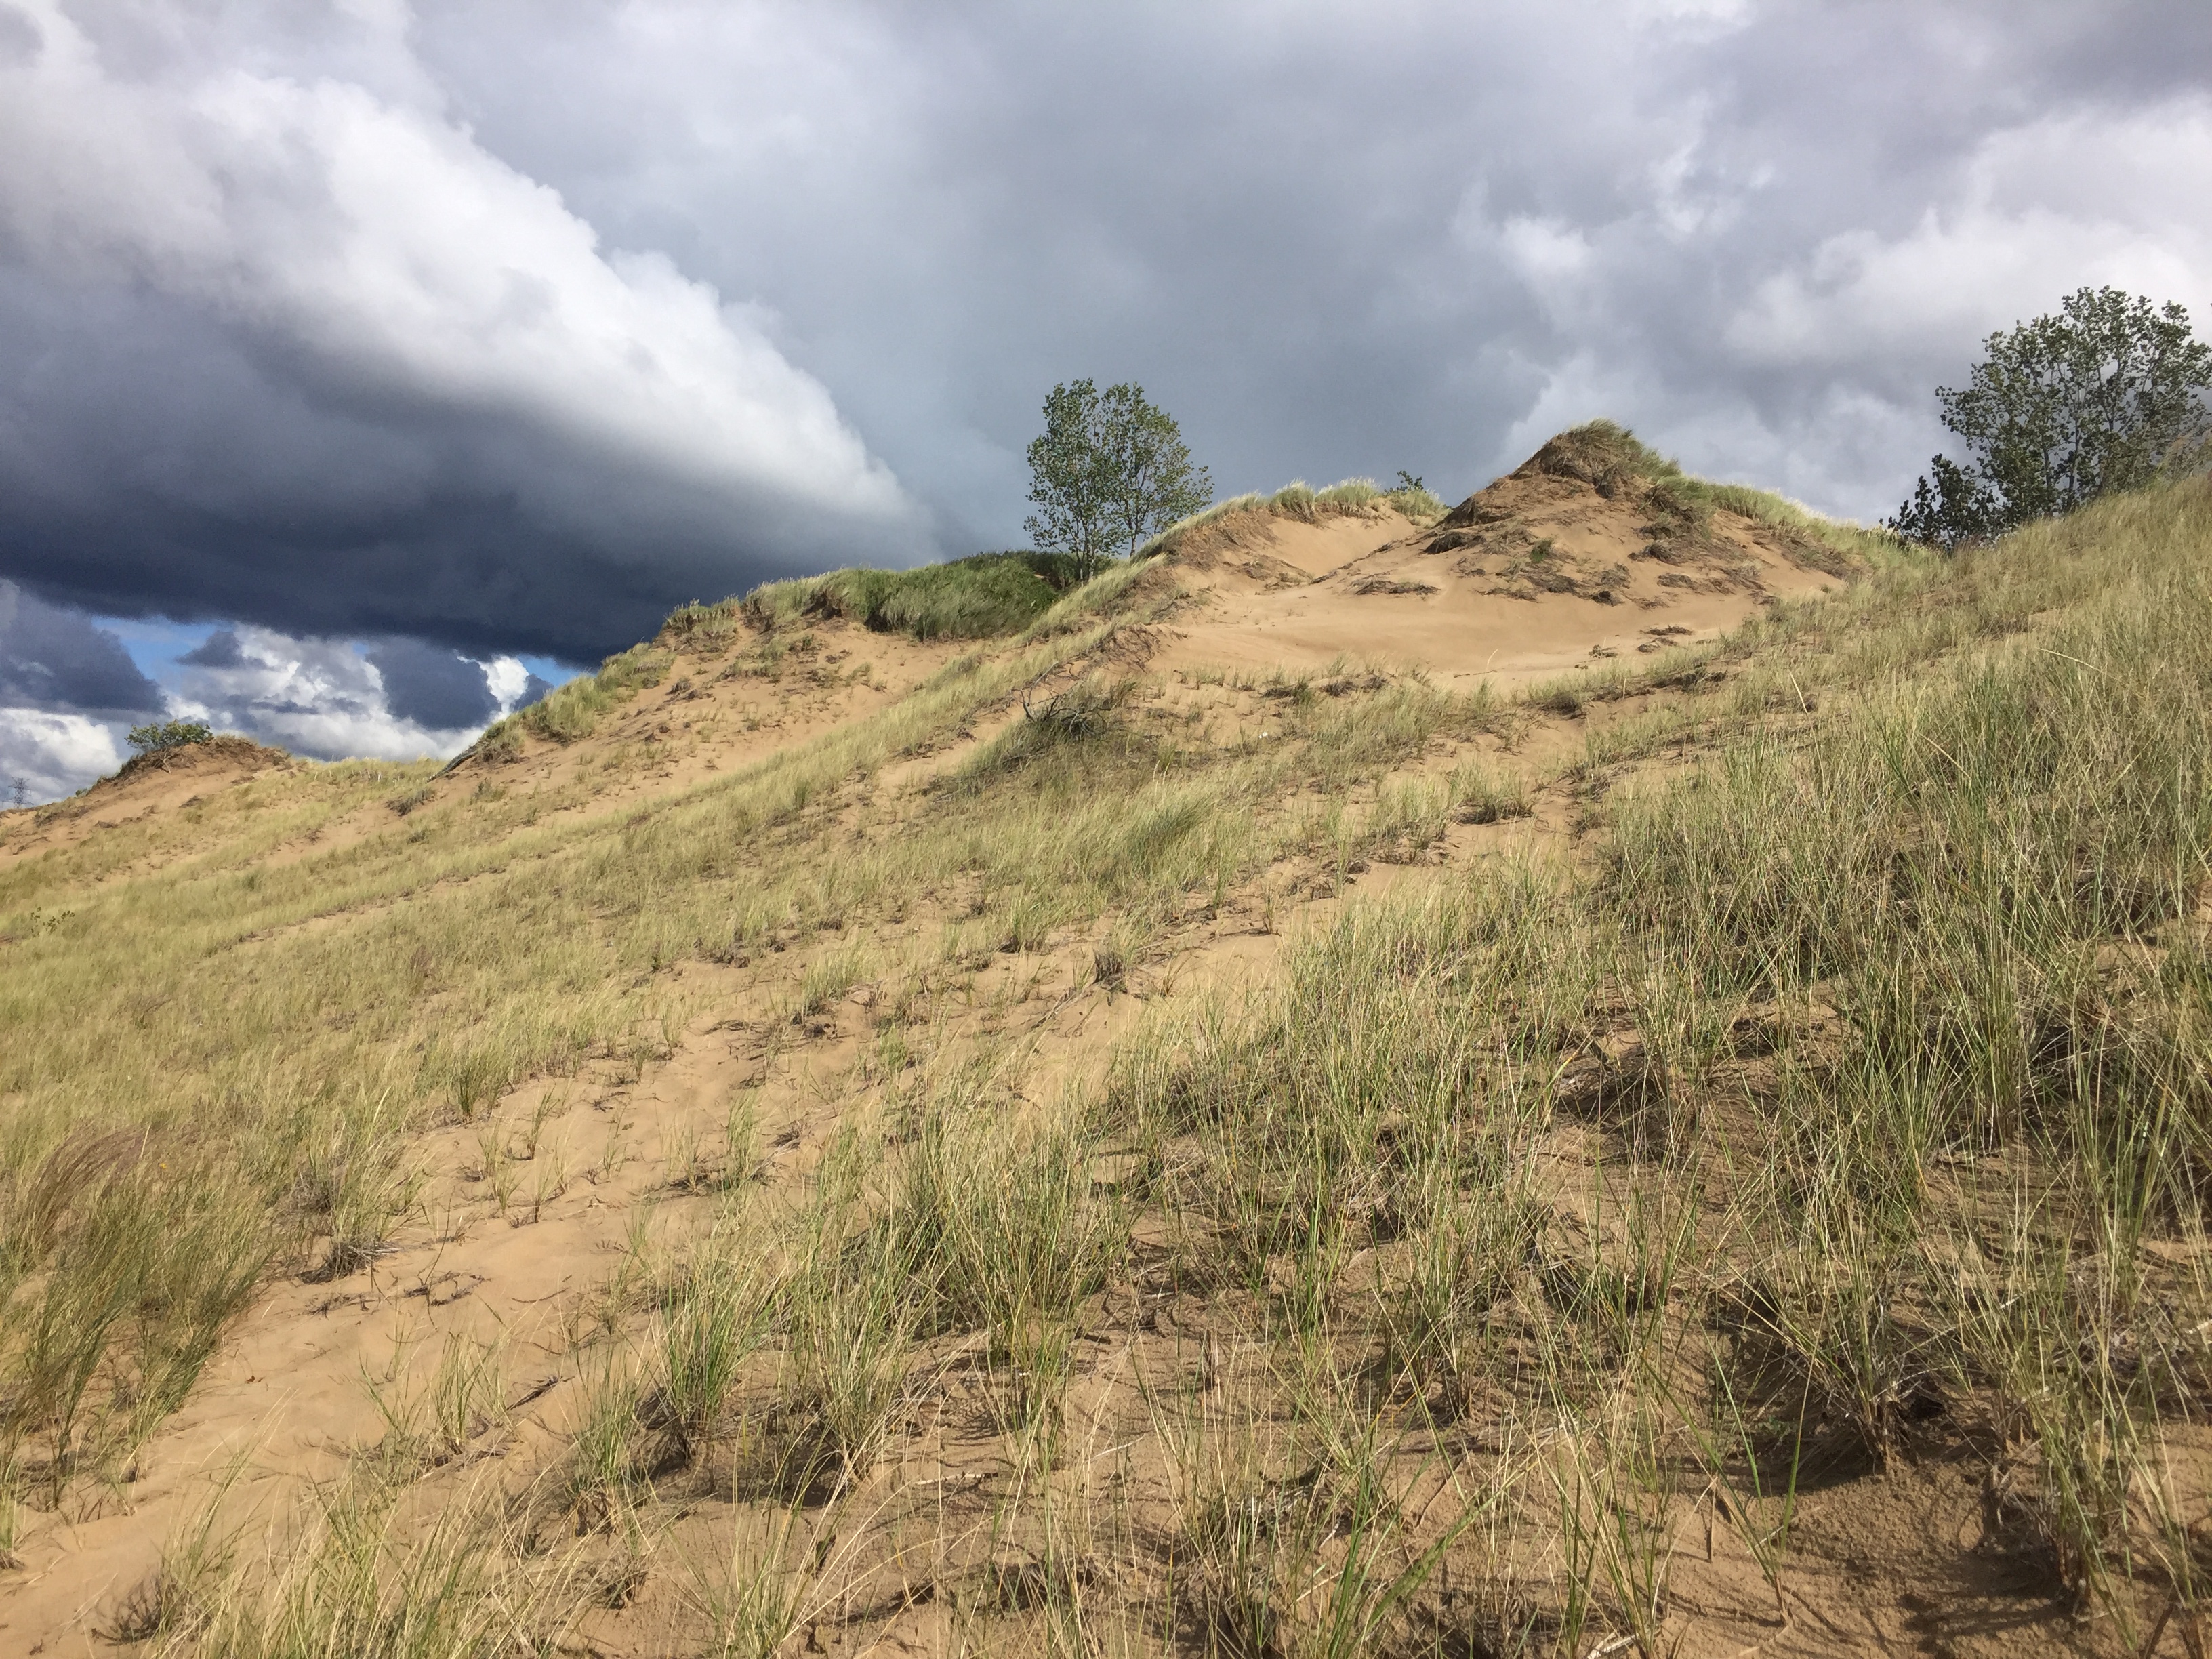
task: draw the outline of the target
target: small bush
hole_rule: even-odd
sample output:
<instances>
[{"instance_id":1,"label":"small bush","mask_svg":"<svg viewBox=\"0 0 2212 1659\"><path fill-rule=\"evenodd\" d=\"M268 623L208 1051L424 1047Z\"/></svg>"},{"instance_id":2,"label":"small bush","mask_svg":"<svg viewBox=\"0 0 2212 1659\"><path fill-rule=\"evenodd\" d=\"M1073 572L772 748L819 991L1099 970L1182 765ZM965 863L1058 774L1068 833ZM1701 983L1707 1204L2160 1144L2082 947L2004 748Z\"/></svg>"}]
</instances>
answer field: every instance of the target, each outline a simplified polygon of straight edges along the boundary
<instances>
[{"instance_id":1,"label":"small bush","mask_svg":"<svg viewBox=\"0 0 2212 1659\"><path fill-rule=\"evenodd\" d=\"M1127 682L1107 684L1088 678L1053 696L1024 707L1024 718L1010 726L975 753L958 774L961 783L972 787L988 778L1009 773L1054 754L1108 739L1123 730L1119 710L1130 694Z\"/></svg>"},{"instance_id":2,"label":"small bush","mask_svg":"<svg viewBox=\"0 0 2212 1659\"><path fill-rule=\"evenodd\" d=\"M492 763L504 763L520 759L524 747L519 716L510 715L496 722L487 730L477 744L475 752L479 758Z\"/></svg>"},{"instance_id":3,"label":"small bush","mask_svg":"<svg viewBox=\"0 0 2212 1659\"><path fill-rule=\"evenodd\" d=\"M215 734L210 726L201 722L173 720L136 726L126 734L129 744L142 755L212 743Z\"/></svg>"}]
</instances>

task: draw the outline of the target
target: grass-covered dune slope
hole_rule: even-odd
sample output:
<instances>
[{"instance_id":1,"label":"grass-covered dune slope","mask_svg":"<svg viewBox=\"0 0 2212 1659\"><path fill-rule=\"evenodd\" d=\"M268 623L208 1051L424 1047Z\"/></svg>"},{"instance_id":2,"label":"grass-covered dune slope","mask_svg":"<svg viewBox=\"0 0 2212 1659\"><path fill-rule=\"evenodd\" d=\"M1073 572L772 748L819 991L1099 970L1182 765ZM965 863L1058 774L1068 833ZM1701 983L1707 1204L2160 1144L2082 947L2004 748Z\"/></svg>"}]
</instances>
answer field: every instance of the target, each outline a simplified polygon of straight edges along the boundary
<instances>
[{"instance_id":1,"label":"grass-covered dune slope","mask_svg":"<svg viewBox=\"0 0 2212 1659\"><path fill-rule=\"evenodd\" d=\"M1677 474L1613 428L1586 428L1463 508L1365 500L1379 558L1527 560L1514 513L1620 514L1665 571L1741 567L1756 532L1850 575L1833 592L1743 603L1738 626L1680 632L1666 596L1382 594L1408 617L1461 602L1641 629L1650 647L1500 690L1386 659L1277 673L1160 666L1194 617L1230 628L1240 587L1208 585L1207 535L1309 558L1310 502L1248 502L1074 592L1018 561L886 585L859 571L685 611L535 726L496 730L458 768L278 767L96 830L8 821L0 898L0 1648L58 1639L210 1655L1108 1651L1265 1654L2177 1653L2201 1643L2212 1497L2212 1266L2203 1222L2212 1139L2212 490L2201 480L2115 500L1946 560Z\"/></svg>"}]
</instances>

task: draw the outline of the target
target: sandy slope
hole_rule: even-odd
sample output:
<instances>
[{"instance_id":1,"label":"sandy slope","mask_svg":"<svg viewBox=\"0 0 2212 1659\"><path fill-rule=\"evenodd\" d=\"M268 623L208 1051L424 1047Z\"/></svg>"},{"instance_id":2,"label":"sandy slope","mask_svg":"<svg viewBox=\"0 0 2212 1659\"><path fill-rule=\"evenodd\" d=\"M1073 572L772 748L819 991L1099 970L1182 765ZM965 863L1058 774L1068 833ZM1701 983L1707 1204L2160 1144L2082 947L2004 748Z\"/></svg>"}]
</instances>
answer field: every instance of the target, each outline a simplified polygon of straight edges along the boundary
<instances>
[{"instance_id":1,"label":"sandy slope","mask_svg":"<svg viewBox=\"0 0 2212 1659\"><path fill-rule=\"evenodd\" d=\"M1655 637L1702 638L1735 625L1765 600L1832 588L1838 580L1765 527L1732 514L1717 514L1709 536L1685 548L1656 550L1643 513L1628 500L1608 500L1586 483L1523 469L1474 496L1440 526L1415 526L1390 510L1310 522L1260 516L1231 519L1190 538L1171 556L1176 568L1201 580L1209 600L1155 662L1163 672L1222 665L1249 675L1315 673L1340 660L1390 668L1419 667L1443 683L1462 684L1489 678L1502 689L1650 643Z\"/></svg>"},{"instance_id":2,"label":"sandy slope","mask_svg":"<svg viewBox=\"0 0 2212 1659\"><path fill-rule=\"evenodd\" d=\"M152 818L170 817L202 802L217 792L296 763L283 751L227 735L212 742L137 757L113 776L99 781L79 794L46 806L0 813L0 863L78 844L100 832Z\"/></svg>"},{"instance_id":3,"label":"sandy slope","mask_svg":"<svg viewBox=\"0 0 2212 1659\"><path fill-rule=\"evenodd\" d=\"M393 1393L428 1376L449 1336L499 1345L516 1421L504 1455L542 1449L566 1425L577 1389L572 1347L643 1240L678 1233L715 1200L670 1177L688 1148L712 1147L740 1097L758 1115L762 1163L738 1178L794 1182L840 1121L881 1098L860 1042L872 990L796 1026L787 1012L807 960L799 952L739 965L686 964L678 971L711 985L718 1007L640 1077L611 1060L557 1083L528 1083L500 1103L494 1129L457 1126L416 1148L425 1184L414 1217L366 1272L273 1285L224 1346L189 1404L148 1443L131 1483L64 1514L36 1516L18 1548L24 1567L0 1577L0 1653L92 1653L155 1569L161 1548L228 1468L240 1471L227 1512L273 1519L302 1480L328 1477L381 1431L367 1377ZM1578 480L1523 468L1431 526L1382 509L1315 520L1243 514L1188 537L1160 568L1188 598L1150 639L1140 671L1165 698L1204 688L1262 721L1264 682L1333 672L1339 663L1510 687L1613 653L1731 628L1774 597L1814 592L1837 580L1759 525L1723 512L1692 545L1657 548L1638 507ZM517 761L468 760L433 783L431 804L487 786L522 792L597 776L573 811L653 801L885 706L966 646L923 645L825 623L804 664L778 680L722 675L728 648L680 653L664 680L576 744L532 741ZM1267 979L1288 938L1341 902L1284 885L1278 894L1241 893L1220 915L1186 927L1121 995L1087 982L1089 940L1056 938L1043 951L978 961L964 1012L949 1019L944 1042L1012 1043L1029 1058L1022 1087L1036 1096L1097 1073L1111 1042L1147 1006ZM1950 1505L1948 1495L1899 1490L1863 1513L1814 1504L1808 1537L1831 1510L1837 1558L1805 1570L1837 1621L1778 1643L1763 1635L1741 1562L1699 1569L1722 1638L1684 1652L1889 1650L1905 1613L1851 1607L1850 1563L1917 1547L1903 1532ZM222 747L104 784L0 851L22 859L249 780L282 758ZM1359 890L1425 879L1531 840L1564 837L1570 803L1547 794L1530 821L1455 827L1427 864L1362 873ZM654 1652L650 1597L635 1617L599 1621L594 1652ZM933 1651L949 1637L943 1611L919 1607L882 1632L890 1648ZM1588 725L1534 716L1519 759L1574 750ZM919 759L884 781L887 798L924 788L958 753ZM392 814L379 803L321 832L319 847L390 828ZM1498 750L1487 737L1425 758L1430 769ZM902 925L915 938L945 919L923 910Z\"/></svg>"}]
</instances>

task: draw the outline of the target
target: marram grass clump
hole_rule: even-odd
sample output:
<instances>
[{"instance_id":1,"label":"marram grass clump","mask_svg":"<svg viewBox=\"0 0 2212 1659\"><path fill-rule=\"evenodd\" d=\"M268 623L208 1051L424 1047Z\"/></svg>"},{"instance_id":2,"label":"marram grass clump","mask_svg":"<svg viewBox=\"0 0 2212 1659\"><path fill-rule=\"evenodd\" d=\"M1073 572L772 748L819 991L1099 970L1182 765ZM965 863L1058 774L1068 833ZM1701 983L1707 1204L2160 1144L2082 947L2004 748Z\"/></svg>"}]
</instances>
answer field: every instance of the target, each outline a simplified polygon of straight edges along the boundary
<instances>
[{"instance_id":1,"label":"marram grass clump","mask_svg":"<svg viewBox=\"0 0 2212 1659\"><path fill-rule=\"evenodd\" d=\"M763 628L811 617L843 617L876 631L903 633L917 640L992 638L1018 632L1052 606L1073 583L1073 560L1062 556L1029 552L979 554L965 559L896 571L854 568L761 586L745 597L744 611Z\"/></svg>"}]
</instances>

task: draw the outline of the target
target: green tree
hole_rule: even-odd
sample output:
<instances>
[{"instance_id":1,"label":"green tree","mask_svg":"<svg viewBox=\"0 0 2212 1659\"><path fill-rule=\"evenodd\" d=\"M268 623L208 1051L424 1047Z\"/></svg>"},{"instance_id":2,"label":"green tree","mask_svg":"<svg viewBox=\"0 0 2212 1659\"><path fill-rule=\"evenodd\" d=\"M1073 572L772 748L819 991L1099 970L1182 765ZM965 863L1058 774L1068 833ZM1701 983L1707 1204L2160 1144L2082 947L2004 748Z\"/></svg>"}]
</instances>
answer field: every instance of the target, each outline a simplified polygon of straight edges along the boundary
<instances>
[{"instance_id":1,"label":"green tree","mask_svg":"<svg viewBox=\"0 0 2212 1659\"><path fill-rule=\"evenodd\" d=\"M1115 553L1130 554L1148 536L1206 506L1212 498L1207 470L1194 466L1175 419L1147 400L1140 386L1125 382L1101 392L1086 379L1055 386L1045 401L1046 429L1027 451L1033 479L1028 499L1037 507L1024 526L1039 548L1073 556L1079 580L1096 575Z\"/></svg>"},{"instance_id":2,"label":"green tree","mask_svg":"<svg viewBox=\"0 0 2212 1659\"><path fill-rule=\"evenodd\" d=\"M1146 538L1204 508L1212 500L1211 478L1206 467L1194 466L1175 419L1147 400L1140 386L1127 383L1109 388L1101 401L1109 477L1113 480L1112 517L1124 555L1133 554Z\"/></svg>"},{"instance_id":3,"label":"green tree","mask_svg":"<svg viewBox=\"0 0 2212 1659\"><path fill-rule=\"evenodd\" d=\"M2194 338L2186 309L2175 302L2160 307L2114 289L2084 289L2062 301L2061 311L1990 336L1966 388L1938 388L1937 397L1946 426L1965 441L1970 458L1962 463L1938 454L1891 522L1902 534L1948 549L1990 537L2039 518L2069 511L2104 494L2148 482L2169 452L2205 423L2202 393L2212 386L2212 349Z\"/></svg>"},{"instance_id":4,"label":"green tree","mask_svg":"<svg viewBox=\"0 0 2212 1659\"><path fill-rule=\"evenodd\" d=\"M201 722L172 720L133 727L128 732L127 739L131 745L142 753L149 753L212 742L215 735L210 727Z\"/></svg>"},{"instance_id":5,"label":"green tree","mask_svg":"<svg viewBox=\"0 0 2212 1659\"><path fill-rule=\"evenodd\" d=\"M1103 562L1116 530L1111 509L1113 487L1099 396L1092 380L1085 379L1054 386L1043 404L1047 429L1029 446L1028 457L1033 479L1028 498L1038 509L1025 520L1025 529L1040 550L1066 553L1075 559L1078 580L1088 580Z\"/></svg>"}]
</instances>

